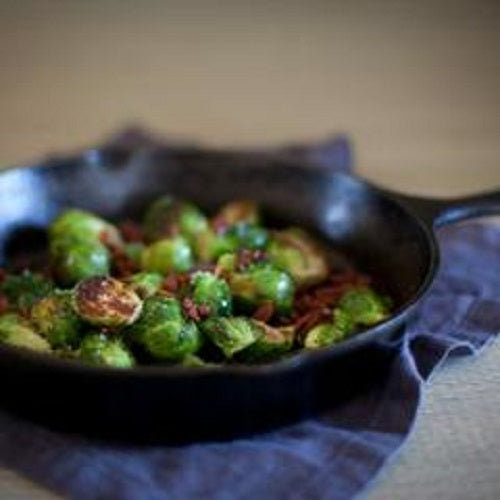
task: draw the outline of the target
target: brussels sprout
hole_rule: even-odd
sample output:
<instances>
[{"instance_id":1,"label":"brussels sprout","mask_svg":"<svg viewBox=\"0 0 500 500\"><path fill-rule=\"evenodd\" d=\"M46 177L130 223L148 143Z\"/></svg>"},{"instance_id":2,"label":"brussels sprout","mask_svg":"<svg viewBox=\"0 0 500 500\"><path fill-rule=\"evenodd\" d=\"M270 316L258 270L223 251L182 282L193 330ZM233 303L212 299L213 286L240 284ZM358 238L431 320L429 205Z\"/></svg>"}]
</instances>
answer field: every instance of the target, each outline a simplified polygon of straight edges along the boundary
<instances>
[{"instance_id":1,"label":"brussels sprout","mask_svg":"<svg viewBox=\"0 0 500 500\"><path fill-rule=\"evenodd\" d=\"M165 277L160 274L156 273L146 272L140 272L130 276L127 280L127 282L136 293L142 298L147 298L152 296L156 294L160 289Z\"/></svg>"},{"instance_id":2,"label":"brussels sprout","mask_svg":"<svg viewBox=\"0 0 500 500\"><path fill-rule=\"evenodd\" d=\"M253 225L258 225L260 222L260 215L258 206L254 201L241 200L228 203L221 208L214 218L214 220L228 227L241 222Z\"/></svg>"},{"instance_id":3,"label":"brussels sprout","mask_svg":"<svg viewBox=\"0 0 500 500\"><path fill-rule=\"evenodd\" d=\"M349 337L355 330L356 326L349 315L341 309L335 309L333 315L333 319L332 323L322 323L311 329L306 335L304 341L304 347L311 349L320 348L335 344Z\"/></svg>"},{"instance_id":4,"label":"brussels sprout","mask_svg":"<svg viewBox=\"0 0 500 500\"><path fill-rule=\"evenodd\" d=\"M273 327L263 322L253 319L252 322L259 331L260 334L254 343L238 353L238 358L245 362L261 362L274 360L279 358L291 350L294 340L295 329L294 326L280 327Z\"/></svg>"},{"instance_id":5,"label":"brussels sprout","mask_svg":"<svg viewBox=\"0 0 500 500\"><path fill-rule=\"evenodd\" d=\"M51 350L48 342L34 331L26 320L14 313L8 313L0 316L0 343L4 343L10 345L29 349L41 352L48 352Z\"/></svg>"},{"instance_id":6,"label":"brussels sprout","mask_svg":"<svg viewBox=\"0 0 500 500\"><path fill-rule=\"evenodd\" d=\"M106 247L98 241L90 240L86 241L72 238L66 238L57 240L51 244L51 266L57 282L64 286L69 286L73 285L82 279L109 274L111 262L110 254Z\"/></svg>"},{"instance_id":7,"label":"brussels sprout","mask_svg":"<svg viewBox=\"0 0 500 500\"><path fill-rule=\"evenodd\" d=\"M327 277L329 270L328 262L324 253L317 244L304 230L292 228L287 230L277 231L273 234L273 239L268 248L268 253L270 261L280 268L290 273L298 287L308 286L320 283Z\"/></svg>"},{"instance_id":8,"label":"brussels sprout","mask_svg":"<svg viewBox=\"0 0 500 500\"><path fill-rule=\"evenodd\" d=\"M64 212L53 221L49 229L49 235L51 240L56 240L62 237L71 237L78 240L85 241L99 241L104 235L106 240L115 245L121 246L123 243L120 233L113 225L91 213L82 210L72 209Z\"/></svg>"},{"instance_id":9,"label":"brussels sprout","mask_svg":"<svg viewBox=\"0 0 500 500\"><path fill-rule=\"evenodd\" d=\"M188 355L196 353L202 345L202 337L200 332L194 322L172 321L164 321L144 329L140 338L140 342L143 347L150 355L159 360L178 361L183 359Z\"/></svg>"},{"instance_id":10,"label":"brussels sprout","mask_svg":"<svg viewBox=\"0 0 500 500\"><path fill-rule=\"evenodd\" d=\"M191 277L192 289L192 298L195 304L208 306L210 310L210 315L221 316L227 316L231 314L232 310L232 300L230 288L226 281L209 272L197 272Z\"/></svg>"},{"instance_id":11,"label":"brussels sprout","mask_svg":"<svg viewBox=\"0 0 500 500\"><path fill-rule=\"evenodd\" d=\"M202 322L201 327L203 332L224 354L227 358L231 358L232 356L246 348L257 340L261 334L261 331L251 319L246 317L212 317Z\"/></svg>"},{"instance_id":12,"label":"brussels sprout","mask_svg":"<svg viewBox=\"0 0 500 500\"><path fill-rule=\"evenodd\" d=\"M88 363L95 365L100 365L119 368L129 368L135 366L135 361L132 355L120 339L111 339L102 334L94 333L86 336L81 343L79 351L80 359Z\"/></svg>"},{"instance_id":13,"label":"brussels sprout","mask_svg":"<svg viewBox=\"0 0 500 500\"><path fill-rule=\"evenodd\" d=\"M388 316L388 311L385 300L368 287L359 287L348 290L343 295L336 306L351 317L352 322L359 325L368 326L372 325L381 321Z\"/></svg>"},{"instance_id":14,"label":"brussels sprout","mask_svg":"<svg viewBox=\"0 0 500 500\"><path fill-rule=\"evenodd\" d=\"M167 322L182 323L184 319L181 306L177 299L163 296L152 296L144 300L142 311L138 320L132 325L126 329L125 333L136 341L141 342L144 332L155 327L160 324Z\"/></svg>"},{"instance_id":15,"label":"brussels sprout","mask_svg":"<svg viewBox=\"0 0 500 500\"><path fill-rule=\"evenodd\" d=\"M290 312L293 303L295 287L292 279L289 274L270 265L265 264L256 264L241 273L234 273L230 278L230 287L236 302L244 308L253 308L265 302L272 302L276 311L280 314L285 314Z\"/></svg>"},{"instance_id":16,"label":"brussels sprout","mask_svg":"<svg viewBox=\"0 0 500 500\"><path fill-rule=\"evenodd\" d=\"M0 285L0 293L4 294L8 299L10 304L15 306L21 310L28 311L36 301L50 293L53 288L53 284L38 274L34 274L28 271L24 271L21 275L16 275L8 274L3 280Z\"/></svg>"},{"instance_id":17,"label":"brussels sprout","mask_svg":"<svg viewBox=\"0 0 500 500\"><path fill-rule=\"evenodd\" d=\"M54 348L59 348L67 346L75 347L80 340L83 323L73 310L71 302L72 296L72 292L66 291L55 291L35 303L31 310L31 320L37 331L45 337Z\"/></svg>"},{"instance_id":18,"label":"brussels sprout","mask_svg":"<svg viewBox=\"0 0 500 500\"><path fill-rule=\"evenodd\" d=\"M142 309L142 301L131 287L111 277L94 277L82 281L75 287L73 298L73 307L77 314L86 321L94 325L109 327L119 327L132 324L139 316Z\"/></svg>"},{"instance_id":19,"label":"brussels sprout","mask_svg":"<svg viewBox=\"0 0 500 500\"><path fill-rule=\"evenodd\" d=\"M181 236L176 236L172 238L160 240L145 248L142 254L142 268L146 271L155 272L165 274L172 271L176 271L181 272L189 270L194 264L192 252L191 248L186 239Z\"/></svg>"},{"instance_id":20,"label":"brussels sprout","mask_svg":"<svg viewBox=\"0 0 500 500\"><path fill-rule=\"evenodd\" d=\"M190 241L200 233L206 230L208 226L208 221L202 212L194 205L188 202L180 200L176 200L169 196L164 196L153 203L150 207L145 216L144 223L144 233L147 240L152 242L169 237L173 236L179 233L185 237Z\"/></svg>"}]
</instances>

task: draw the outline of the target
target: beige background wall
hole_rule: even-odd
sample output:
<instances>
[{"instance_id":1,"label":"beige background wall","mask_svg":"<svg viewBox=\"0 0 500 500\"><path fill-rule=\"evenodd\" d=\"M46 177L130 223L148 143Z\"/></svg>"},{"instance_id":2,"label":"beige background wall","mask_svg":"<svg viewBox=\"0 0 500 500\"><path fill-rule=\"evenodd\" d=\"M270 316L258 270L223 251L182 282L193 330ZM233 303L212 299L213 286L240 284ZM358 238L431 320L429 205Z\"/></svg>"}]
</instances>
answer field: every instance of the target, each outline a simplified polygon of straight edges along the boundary
<instances>
[{"instance_id":1,"label":"beige background wall","mask_svg":"<svg viewBox=\"0 0 500 500\"><path fill-rule=\"evenodd\" d=\"M500 183L500 1L369 1L292 0L288 1L216 1L106 0L96 1L0 0L0 165L27 161L45 153L93 143L127 122L141 122L163 133L198 139L217 145L251 145L321 137L335 130L349 132L355 144L357 162L363 175L406 191L444 194L477 190Z\"/></svg>"}]
</instances>

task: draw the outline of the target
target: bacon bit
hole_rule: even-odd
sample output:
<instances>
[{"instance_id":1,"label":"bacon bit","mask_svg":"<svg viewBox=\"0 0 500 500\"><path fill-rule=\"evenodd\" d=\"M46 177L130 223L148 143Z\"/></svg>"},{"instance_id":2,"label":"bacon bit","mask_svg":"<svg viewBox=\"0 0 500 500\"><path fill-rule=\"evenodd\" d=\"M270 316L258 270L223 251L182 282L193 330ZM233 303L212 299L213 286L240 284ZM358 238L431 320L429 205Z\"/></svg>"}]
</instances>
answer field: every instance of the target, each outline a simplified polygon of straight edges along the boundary
<instances>
[{"instance_id":1,"label":"bacon bit","mask_svg":"<svg viewBox=\"0 0 500 500\"><path fill-rule=\"evenodd\" d=\"M187 297L185 297L182 302L182 306L185 314L189 318L195 321L200 321L201 317L200 317L198 309L196 305L192 300L191 298Z\"/></svg>"},{"instance_id":2,"label":"bacon bit","mask_svg":"<svg viewBox=\"0 0 500 500\"><path fill-rule=\"evenodd\" d=\"M237 252L236 267L238 271L243 271L253 264L259 262L261 262L267 259L267 253L261 250L256 250L242 249Z\"/></svg>"},{"instance_id":3,"label":"bacon bit","mask_svg":"<svg viewBox=\"0 0 500 500\"><path fill-rule=\"evenodd\" d=\"M119 224L118 228L121 234L125 241L130 242L142 242L144 239L144 235L141 227L136 223L132 221L125 221Z\"/></svg>"},{"instance_id":4,"label":"bacon bit","mask_svg":"<svg viewBox=\"0 0 500 500\"><path fill-rule=\"evenodd\" d=\"M207 317L211 314L211 310L210 306L206 305L207 304L203 304L198 306L198 312L201 318L205 318Z\"/></svg>"},{"instance_id":5,"label":"bacon bit","mask_svg":"<svg viewBox=\"0 0 500 500\"><path fill-rule=\"evenodd\" d=\"M209 316L211 312L210 306L204 304L200 305L195 304L193 300L189 297L185 297L182 302L183 310L187 317L191 319L196 322L197 322Z\"/></svg>"},{"instance_id":6,"label":"bacon bit","mask_svg":"<svg viewBox=\"0 0 500 500\"><path fill-rule=\"evenodd\" d=\"M4 294L0 295L0 314L2 314L8 311L9 307L9 301L8 299Z\"/></svg>"},{"instance_id":7,"label":"bacon bit","mask_svg":"<svg viewBox=\"0 0 500 500\"><path fill-rule=\"evenodd\" d=\"M165 279L161 287L164 290L173 293L177 292L179 288L179 283L177 278L177 274L171 273Z\"/></svg>"},{"instance_id":8,"label":"bacon bit","mask_svg":"<svg viewBox=\"0 0 500 500\"><path fill-rule=\"evenodd\" d=\"M267 301L260 305L254 313L252 317L257 320L266 323L270 320L273 315L275 311L274 305L271 301Z\"/></svg>"},{"instance_id":9,"label":"bacon bit","mask_svg":"<svg viewBox=\"0 0 500 500\"><path fill-rule=\"evenodd\" d=\"M100 239L102 243L106 246L111 255L112 265L114 270L114 274L118 277L123 278L127 277L134 273L137 269L136 265L132 260L123 250L123 249L109 241L109 236L104 230L100 235Z\"/></svg>"}]
</instances>

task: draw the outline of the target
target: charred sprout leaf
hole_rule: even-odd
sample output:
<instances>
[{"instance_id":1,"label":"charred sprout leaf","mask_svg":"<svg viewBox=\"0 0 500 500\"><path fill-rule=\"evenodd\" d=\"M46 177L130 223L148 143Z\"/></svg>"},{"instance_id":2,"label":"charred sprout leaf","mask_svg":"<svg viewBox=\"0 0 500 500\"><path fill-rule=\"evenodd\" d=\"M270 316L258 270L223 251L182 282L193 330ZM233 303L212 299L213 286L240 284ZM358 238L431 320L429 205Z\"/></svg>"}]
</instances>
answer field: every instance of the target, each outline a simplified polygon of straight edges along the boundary
<instances>
[{"instance_id":1,"label":"charred sprout leaf","mask_svg":"<svg viewBox=\"0 0 500 500\"><path fill-rule=\"evenodd\" d=\"M283 356L292 349L294 340L295 329L293 325L285 327L273 327L257 320L251 320L258 330L260 334L256 341L238 354L238 358L242 361L251 363L266 362L278 359Z\"/></svg>"},{"instance_id":2,"label":"charred sprout leaf","mask_svg":"<svg viewBox=\"0 0 500 500\"><path fill-rule=\"evenodd\" d=\"M176 200L169 196L164 196L153 203L150 207L145 216L144 223L144 231L146 239L152 242L179 234L191 241L208 227L208 221L202 212L194 205L188 202L180 200Z\"/></svg>"},{"instance_id":3,"label":"charred sprout leaf","mask_svg":"<svg viewBox=\"0 0 500 500\"><path fill-rule=\"evenodd\" d=\"M72 292L66 291L55 291L35 303L31 310L31 320L37 331L45 337L54 348L62 348L67 346L76 347L80 341L83 323L74 311L72 307Z\"/></svg>"},{"instance_id":4,"label":"charred sprout leaf","mask_svg":"<svg viewBox=\"0 0 500 500\"><path fill-rule=\"evenodd\" d=\"M253 309L266 302L272 302L276 311L280 314L286 314L290 312L293 302L295 289L293 281L289 274L266 263L254 265L243 272L233 274L230 279L230 286L235 300L241 306L248 309Z\"/></svg>"},{"instance_id":5,"label":"charred sprout leaf","mask_svg":"<svg viewBox=\"0 0 500 500\"><path fill-rule=\"evenodd\" d=\"M144 349L153 357L158 360L179 361L183 359L188 355L196 353L202 345L202 336L194 322L176 321L164 321L144 330L141 336L141 343Z\"/></svg>"},{"instance_id":6,"label":"charred sprout leaf","mask_svg":"<svg viewBox=\"0 0 500 500\"><path fill-rule=\"evenodd\" d=\"M132 325L126 329L126 335L137 342L141 342L146 331L166 322L183 323L184 319L181 306L177 299L163 296L152 296L144 300L142 312L138 320Z\"/></svg>"},{"instance_id":7,"label":"charred sprout leaf","mask_svg":"<svg viewBox=\"0 0 500 500\"><path fill-rule=\"evenodd\" d=\"M112 244L122 246L123 242L119 232L113 225L91 213L82 210L72 209L64 212L53 221L49 229L49 236L52 241L69 237L82 241L99 241L103 237Z\"/></svg>"},{"instance_id":8,"label":"charred sprout leaf","mask_svg":"<svg viewBox=\"0 0 500 500\"><path fill-rule=\"evenodd\" d=\"M261 334L260 329L254 324L250 318L244 317L214 317L208 319L201 323L201 327L203 332L224 354L228 358L229 358L246 348L257 340Z\"/></svg>"},{"instance_id":9,"label":"charred sprout leaf","mask_svg":"<svg viewBox=\"0 0 500 500\"><path fill-rule=\"evenodd\" d=\"M260 222L260 215L258 205L252 201L242 200L228 203L222 207L214 218L217 221L229 227L241 222L254 225L258 225Z\"/></svg>"},{"instance_id":10,"label":"charred sprout leaf","mask_svg":"<svg viewBox=\"0 0 500 500\"><path fill-rule=\"evenodd\" d=\"M197 272L192 277L192 298L195 304L209 307L209 314L217 316L229 316L232 312L232 298L229 286L225 280L216 276L215 274L208 272Z\"/></svg>"},{"instance_id":11,"label":"charred sprout leaf","mask_svg":"<svg viewBox=\"0 0 500 500\"><path fill-rule=\"evenodd\" d=\"M9 313L0 316L0 343L4 343L12 346L25 348L41 352L48 352L51 350L48 342L34 331L29 323L25 319L14 313Z\"/></svg>"},{"instance_id":12,"label":"charred sprout leaf","mask_svg":"<svg viewBox=\"0 0 500 500\"><path fill-rule=\"evenodd\" d=\"M350 316L352 323L363 326L369 326L379 322L386 318L388 315L386 300L377 294L369 287L359 287L348 290L341 298L337 307Z\"/></svg>"},{"instance_id":13,"label":"charred sprout leaf","mask_svg":"<svg viewBox=\"0 0 500 500\"><path fill-rule=\"evenodd\" d=\"M120 339L116 338L109 338L102 334L97 333L87 335L83 340L79 348L80 359L90 364L121 368L129 368L134 366L135 362L133 356Z\"/></svg>"},{"instance_id":14,"label":"charred sprout leaf","mask_svg":"<svg viewBox=\"0 0 500 500\"><path fill-rule=\"evenodd\" d=\"M133 275L127 279L127 282L131 287L140 297L144 299L152 296L156 294L160 289L163 282L165 278L161 274L149 272L140 272Z\"/></svg>"},{"instance_id":15,"label":"charred sprout leaf","mask_svg":"<svg viewBox=\"0 0 500 500\"><path fill-rule=\"evenodd\" d=\"M174 237L160 240L145 248L142 254L142 268L146 271L166 274L172 271L184 272L190 269L194 264L192 251L190 246L186 239L181 236Z\"/></svg>"},{"instance_id":16,"label":"charred sprout leaf","mask_svg":"<svg viewBox=\"0 0 500 500\"><path fill-rule=\"evenodd\" d=\"M83 319L89 323L94 325L106 327L119 327L132 324L140 315L142 308L142 301L131 287L111 277L94 277L80 282L75 288L73 298L73 307L76 313Z\"/></svg>"},{"instance_id":17,"label":"charred sprout leaf","mask_svg":"<svg viewBox=\"0 0 500 500\"><path fill-rule=\"evenodd\" d=\"M106 247L97 240L81 240L68 237L63 239L59 239L51 243L50 255L51 259L51 266L57 282L64 286L71 286L81 280L94 276L109 275L111 261L109 252Z\"/></svg>"},{"instance_id":18,"label":"charred sprout leaf","mask_svg":"<svg viewBox=\"0 0 500 500\"><path fill-rule=\"evenodd\" d=\"M50 293L53 288L53 284L38 274L34 274L25 270L22 274L18 275L11 274L6 276L0 285L0 292L8 298L10 304L16 306L18 310L28 311L36 301Z\"/></svg>"},{"instance_id":19,"label":"charred sprout leaf","mask_svg":"<svg viewBox=\"0 0 500 500\"><path fill-rule=\"evenodd\" d=\"M288 230L276 231L273 236L273 239L269 246L268 251L270 260L278 267L290 273L294 279L298 287L308 286L317 284L326 279L329 269L327 260L325 255L316 242L303 230L293 228Z\"/></svg>"}]
</instances>

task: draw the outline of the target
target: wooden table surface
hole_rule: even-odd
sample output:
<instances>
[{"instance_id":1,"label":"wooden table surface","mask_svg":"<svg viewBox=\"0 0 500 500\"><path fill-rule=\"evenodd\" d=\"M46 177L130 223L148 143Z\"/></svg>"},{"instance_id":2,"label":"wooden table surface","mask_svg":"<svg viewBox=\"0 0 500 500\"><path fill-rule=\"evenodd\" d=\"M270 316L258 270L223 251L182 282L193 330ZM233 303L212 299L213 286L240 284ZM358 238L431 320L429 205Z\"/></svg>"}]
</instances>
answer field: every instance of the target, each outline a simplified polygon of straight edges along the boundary
<instances>
[{"instance_id":1,"label":"wooden table surface","mask_svg":"<svg viewBox=\"0 0 500 500\"><path fill-rule=\"evenodd\" d=\"M468 193L500 185L500 1L339 1L317 0L263 1L220 1L102 0L98 2L19 0L0 4L0 166L30 162L50 152L62 152L92 144L127 124L142 124L171 137L192 139L219 146L245 146L320 139L338 130L347 133L353 141L358 173L381 184L412 193L443 195ZM440 373L428 390L417 425L408 445L368 492L367 498L499 498L500 449L494 438L500 436L498 412L500 405L500 347L496 345L480 358L457 362ZM10 471L0 469L0 498L49 498L49 494Z\"/></svg>"}]
</instances>

